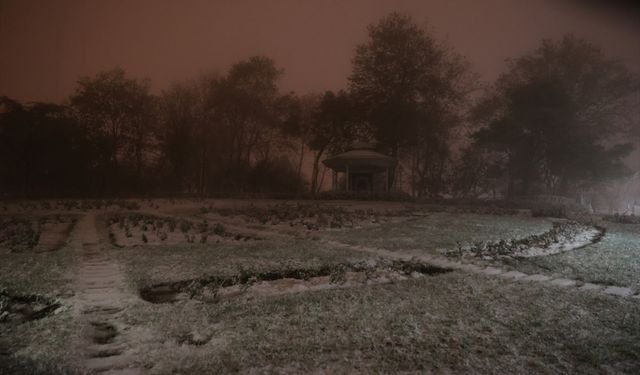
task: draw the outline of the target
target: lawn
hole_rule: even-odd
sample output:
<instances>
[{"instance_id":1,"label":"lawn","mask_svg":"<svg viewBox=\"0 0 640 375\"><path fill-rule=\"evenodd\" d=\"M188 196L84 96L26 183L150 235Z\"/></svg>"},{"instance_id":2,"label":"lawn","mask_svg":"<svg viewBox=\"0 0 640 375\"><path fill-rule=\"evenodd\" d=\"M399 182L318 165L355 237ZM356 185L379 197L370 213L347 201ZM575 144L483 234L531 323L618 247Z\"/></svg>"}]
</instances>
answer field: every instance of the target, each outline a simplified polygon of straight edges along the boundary
<instances>
[{"instance_id":1,"label":"lawn","mask_svg":"<svg viewBox=\"0 0 640 375\"><path fill-rule=\"evenodd\" d=\"M337 373L636 373L640 372L640 298L625 298L538 283L508 282L501 278L455 271L422 272L428 264L392 264L336 242L380 248L416 256L475 242L525 237L550 230L553 220L520 214L502 215L454 212L401 204L324 203L319 215L314 213L318 204L227 201L159 201L121 202L118 204L60 202L53 210L82 217L86 207L97 212L98 250L105 262L117 264L124 278L115 288L121 290L126 307L111 317L136 367L149 374L268 373L332 372ZM63 247L47 252L22 250L0 252L0 288L27 295L36 294L59 302L64 308L43 318L19 323L0 322L0 373L38 373L47 374L85 372L87 317L75 309L80 294L76 280L80 268L91 270L94 265L86 265L81 244L75 240L81 229L75 229ZM608 224L606 236L597 244L555 255L503 261L499 264L523 271L556 274L595 282L638 287L640 225ZM182 298L148 302L141 291L154 285L179 285ZM213 280L236 280L234 285L209 285ZM19 218L28 218L28 205L21 204ZM234 288L236 294L214 294ZM44 204L31 204L46 213ZM203 290L215 293L205 299Z\"/></svg>"},{"instance_id":2,"label":"lawn","mask_svg":"<svg viewBox=\"0 0 640 375\"><path fill-rule=\"evenodd\" d=\"M607 232L600 242L583 248L545 257L537 257L510 261L509 265L523 272L534 273L556 274L583 281L610 285L630 287L636 290L640 290L640 224L606 223Z\"/></svg>"},{"instance_id":3,"label":"lawn","mask_svg":"<svg viewBox=\"0 0 640 375\"><path fill-rule=\"evenodd\" d=\"M162 246L155 247L147 246L115 251L113 255L125 265L132 285L137 287L162 282L167 282L211 276L227 276L249 271L261 271L286 268L313 268L328 264L334 264L365 259L369 255L339 248L327 247L319 241L308 239L269 239L236 243L227 243L170 247Z\"/></svg>"},{"instance_id":4,"label":"lawn","mask_svg":"<svg viewBox=\"0 0 640 375\"><path fill-rule=\"evenodd\" d=\"M613 372L636 373L640 368L640 305L636 302L555 288L505 283L498 279L460 273L449 274L391 284L295 294L248 301L238 301L210 304L191 301L160 305L141 303L132 306L128 313L134 325L148 327L153 334L140 344L145 347L143 360L152 374L233 372L302 373L318 371L371 373L449 371L455 373L592 373Z\"/></svg>"},{"instance_id":5,"label":"lawn","mask_svg":"<svg viewBox=\"0 0 640 375\"><path fill-rule=\"evenodd\" d=\"M550 220L522 215L505 215L501 216L469 213L429 212L424 216L408 218L404 221L377 226L347 231L330 232L325 236L352 245L361 245L395 251L401 251L418 255L426 253L438 253L438 250L457 248L459 242L463 246L479 241L495 241L501 239L525 237L532 234L541 233L550 229L552 225Z\"/></svg>"},{"instance_id":6,"label":"lawn","mask_svg":"<svg viewBox=\"0 0 640 375\"><path fill-rule=\"evenodd\" d=\"M55 251L47 252L39 252L24 250L0 254L0 287L14 294L25 296L37 295L60 303L61 308L48 317L19 324L0 322L0 373L12 373L21 374L25 373L48 374L63 372L72 372L78 368L78 355L75 347L65 346L78 334L79 326L74 316L73 305L74 288L72 282L77 253L70 244Z\"/></svg>"}]
</instances>

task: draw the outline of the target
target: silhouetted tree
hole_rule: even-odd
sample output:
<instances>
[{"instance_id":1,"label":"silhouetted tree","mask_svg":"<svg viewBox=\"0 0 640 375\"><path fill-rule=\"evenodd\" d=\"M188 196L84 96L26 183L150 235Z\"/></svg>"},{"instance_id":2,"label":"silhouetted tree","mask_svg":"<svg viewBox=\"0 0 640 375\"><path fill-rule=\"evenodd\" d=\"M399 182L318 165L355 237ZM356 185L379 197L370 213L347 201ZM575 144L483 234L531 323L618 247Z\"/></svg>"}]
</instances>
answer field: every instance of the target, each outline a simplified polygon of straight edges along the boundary
<instances>
[{"instance_id":1,"label":"silhouetted tree","mask_svg":"<svg viewBox=\"0 0 640 375\"><path fill-rule=\"evenodd\" d=\"M392 13L369 27L369 41L358 46L353 61L353 70L349 79L351 92L359 106L359 110L370 125L377 141L395 157L401 157L401 148L409 149L411 154L412 184L418 193L439 194L444 187L445 166L448 161L453 127L461 122L461 112L472 78L463 59L435 41L432 37L414 23L410 17Z\"/></svg>"},{"instance_id":2,"label":"silhouetted tree","mask_svg":"<svg viewBox=\"0 0 640 375\"><path fill-rule=\"evenodd\" d=\"M217 83L217 76L204 76L197 80L175 84L163 93L159 101L159 115L162 128L160 139L161 159L162 163L167 166L165 170L169 188L175 191L197 191L204 194L206 176L210 167L213 127L211 118L213 110L207 106L208 96Z\"/></svg>"},{"instance_id":3,"label":"silhouetted tree","mask_svg":"<svg viewBox=\"0 0 640 375\"><path fill-rule=\"evenodd\" d=\"M6 97L1 97L0 105L0 192L24 195L59 195L82 194L87 193L90 168L95 155L83 129L75 120L67 107L53 104L33 103L25 106Z\"/></svg>"},{"instance_id":4,"label":"silhouetted tree","mask_svg":"<svg viewBox=\"0 0 640 375\"><path fill-rule=\"evenodd\" d=\"M259 161L252 167L248 177L248 186L252 187L252 191L258 193L296 193L302 191L302 181L299 177L295 168L288 157L282 155L269 159L263 159Z\"/></svg>"},{"instance_id":5,"label":"silhouetted tree","mask_svg":"<svg viewBox=\"0 0 640 375\"><path fill-rule=\"evenodd\" d=\"M215 129L215 142L211 144L216 151L216 162L215 183L218 189L226 190L233 189L252 189L247 179L252 168L256 163L267 161L278 156L284 152L287 146L284 137L284 125L287 120L288 99L280 93L277 83L282 73L271 59L259 56L234 64L227 75L221 78L212 88L208 97L207 105L211 113L211 124Z\"/></svg>"},{"instance_id":6,"label":"silhouetted tree","mask_svg":"<svg viewBox=\"0 0 640 375\"><path fill-rule=\"evenodd\" d=\"M534 187L558 194L565 194L580 186L598 180L619 176L626 171L621 159L632 150L631 144L613 144L616 135L620 135L626 125L624 115L629 103L629 98L638 92L638 80L618 61L607 59L599 49L586 41L569 36L558 42L544 40L541 46L531 54L510 61L509 71L500 76L495 85L478 104L474 111L474 119L484 127L474 135L477 145L486 147L505 155L505 167L509 180L508 194L528 194L534 191Z\"/></svg>"},{"instance_id":7,"label":"silhouetted tree","mask_svg":"<svg viewBox=\"0 0 640 375\"><path fill-rule=\"evenodd\" d=\"M287 109L288 117L284 124L284 131L286 135L296 138L298 142L295 152L297 153L297 163L296 170L299 179L303 179L302 170L305 156L307 152L308 145L312 137L315 118L314 117L318 109L321 97L312 93L301 97L290 96Z\"/></svg>"},{"instance_id":8,"label":"silhouetted tree","mask_svg":"<svg viewBox=\"0 0 640 375\"><path fill-rule=\"evenodd\" d=\"M308 147L314 151L313 168L311 178L311 185L310 189L311 193L317 193L319 189L318 179L319 171L319 164L322 158L327 152L332 153L336 153L342 151L357 138L358 134L363 132L358 127L354 106L347 93L341 91L336 94L328 90L323 96L313 116L312 125L309 130L309 134Z\"/></svg>"},{"instance_id":9,"label":"silhouetted tree","mask_svg":"<svg viewBox=\"0 0 640 375\"><path fill-rule=\"evenodd\" d=\"M111 188L117 187L121 188L123 173L121 162L124 158L128 150L133 157L134 161L133 167L136 183L140 183L143 159L149 136L153 125L152 108L153 99L149 92L149 82L127 78L123 69L117 68L112 70L98 73L95 77L85 77L79 80L75 93L70 100L80 122L87 126L90 135L99 147L103 159L99 161L103 170L101 176L105 179L101 182L106 186L108 181Z\"/></svg>"}]
</instances>

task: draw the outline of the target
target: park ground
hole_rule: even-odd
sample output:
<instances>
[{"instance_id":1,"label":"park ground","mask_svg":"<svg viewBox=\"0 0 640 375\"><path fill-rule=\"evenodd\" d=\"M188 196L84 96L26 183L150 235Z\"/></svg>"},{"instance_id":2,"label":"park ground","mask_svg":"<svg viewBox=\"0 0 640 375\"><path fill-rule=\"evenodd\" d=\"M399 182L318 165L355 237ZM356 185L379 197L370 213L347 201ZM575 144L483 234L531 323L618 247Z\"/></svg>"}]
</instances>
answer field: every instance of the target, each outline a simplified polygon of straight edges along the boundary
<instances>
[{"instance_id":1,"label":"park ground","mask_svg":"<svg viewBox=\"0 0 640 375\"><path fill-rule=\"evenodd\" d=\"M574 373L587 374L640 373L640 224L605 221L601 217L553 218L528 210L480 206L444 206L399 202L158 199L154 200L77 200L0 202L0 373L33 374L79 373L132 374L287 373Z\"/></svg>"}]
</instances>

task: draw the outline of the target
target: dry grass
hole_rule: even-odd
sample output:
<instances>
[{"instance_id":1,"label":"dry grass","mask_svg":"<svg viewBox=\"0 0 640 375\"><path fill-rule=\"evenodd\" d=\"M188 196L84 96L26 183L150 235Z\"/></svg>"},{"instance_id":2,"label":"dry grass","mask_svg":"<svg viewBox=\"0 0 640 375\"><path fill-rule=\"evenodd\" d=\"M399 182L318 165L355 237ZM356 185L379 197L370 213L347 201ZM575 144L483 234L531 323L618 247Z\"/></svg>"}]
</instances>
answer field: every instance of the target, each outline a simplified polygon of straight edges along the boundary
<instances>
[{"instance_id":1,"label":"dry grass","mask_svg":"<svg viewBox=\"0 0 640 375\"><path fill-rule=\"evenodd\" d=\"M550 256L509 261L509 265L524 272L554 274L589 282L631 287L640 291L640 225L636 224L607 223L606 228L606 234L600 242L583 248Z\"/></svg>"},{"instance_id":2,"label":"dry grass","mask_svg":"<svg viewBox=\"0 0 640 375\"><path fill-rule=\"evenodd\" d=\"M73 348L68 346L78 327L73 316L72 304L73 288L71 283L76 254L69 245L55 252L37 253L10 253L0 255L0 286L19 293L41 295L62 304L62 309L55 314L42 319L24 322L18 325L0 323L0 354L0 374L43 374L72 373L77 370L77 359Z\"/></svg>"},{"instance_id":3,"label":"dry grass","mask_svg":"<svg viewBox=\"0 0 640 375\"><path fill-rule=\"evenodd\" d=\"M525 237L532 234L542 233L550 229L552 225L550 220L519 215L499 216L466 213L461 214L442 212L432 212L423 217L411 218L402 222L389 224L373 227L325 234L326 236L353 245L362 245L390 250L395 250L419 254L427 252L435 253L439 250L454 249L459 245L468 245L478 241L495 241L500 239Z\"/></svg>"},{"instance_id":4,"label":"dry grass","mask_svg":"<svg viewBox=\"0 0 640 375\"><path fill-rule=\"evenodd\" d=\"M505 285L497 279L457 273L386 285L379 285L348 289L303 293L244 302L240 301L206 304L192 301L171 305L136 304L129 312L136 324L150 326L156 335L147 344L145 363L152 365L151 374L231 372L305 372L328 369L339 373L356 372L421 372L448 370L458 373L600 373L609 371L631 373L640 371L640 307L637 303L556 288L515 284ZM188 338L199 337L198 345L190 344Z\"/></svg>"},{"instance_id":5,"label":"dry grass","mask_svg":"<svg viewBox=\"0 0 640 375\"><path fill-rule=\"evenodd\" d=\"M341 373L448 373L640 373L640 304L638 299L625 299L539 284L506 283L504 279L454 272L391 283L272 296L233 299L210 303L189 299L170 304L152 304L136 298L122 313L141 363L151 374L252 372L259 373L300 373L318 371ZM550 220L519 215L500 216L466 213L430 212L421 217L394 217L391 221L352 228L301 229L304 235L284 236L281 224L244 223L275 234L256 241L228 241L155 246L149 243L136 247L117 248L110 245L106 222L108 215L124 212L112 205L100 220L102 245L107 257L125 265L130 292L137 294L140 288L157 283L287 268L311 268L363 260L369 254L327 245L323 238L417 254L474 242L523 237L551 229ZM77 352L67 344L80 330L77 318L68 310L54 316L16 326L0 325L0 373L70 373L77 369ZM611 224L603 242L583 249L512 265L520 269L560 273L593 281L637 285L640 226ZM47 295L69 305L78 250L68 245L57 252L0 254L0 285L17 291ZM248 202L182 201L177 204L164 200L127 203L127 209L138 207L197 221L201 207L234 209ZM403 205L363 206L352 202L350 209L405 210ZM73 212L80 212L85 205L73 203ZM9 350L13 356L2 355L3 350Z\"/></svg>"}]
</instances>

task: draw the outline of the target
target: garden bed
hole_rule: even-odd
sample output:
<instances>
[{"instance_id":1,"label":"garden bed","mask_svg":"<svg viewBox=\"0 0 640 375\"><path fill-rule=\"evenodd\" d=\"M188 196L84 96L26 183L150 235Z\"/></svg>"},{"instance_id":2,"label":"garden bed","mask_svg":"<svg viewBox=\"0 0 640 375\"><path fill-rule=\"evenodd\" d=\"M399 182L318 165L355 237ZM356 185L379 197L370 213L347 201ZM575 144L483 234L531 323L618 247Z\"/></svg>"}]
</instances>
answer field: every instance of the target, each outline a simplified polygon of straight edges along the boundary
<instances>
[{"instance_id":1,"label":"garden bed","mask_svg":"<svg viewBox=\"0 0 640 375\"><path fill-rule=\"evenodd\" d=\"M592 227L571 221L553 222L553 227L548 231L541 234L534 234L523 238L507 239L502 239L498 241L478 241L469 246L463 246L458 242L458 249L449 249L442 252L446 255L452 257L465 257L469 256L481 258L486 260L508 258L534 257L557 254L565 251L577 249L600 241L605 234L605 229L600 227Z\"/></svg>"},{"instance_id":2,"label":"garden bed","mask_svg":"<svg viewBox=\"0 0 640 375\"><path fill-rule=\"evenodd\" d=\"M261 296L275 295L317 290L351 287L361 285L386 283L448 272L452 270L416 262L396 261L381 260L325 265L317 268L285 269L259 272L247 270L230 277L213 277L158 284L140 289L140 298L153 303L172 303L180 300L195 299L207 302L216 302L223 300L240 297L251 298Z\"/></svg>"},{"instance_id":3,"label":"garden bed","mask_svg":"<svg viewBox=\"0 0 640 375\"><path fill-rule=\"evenodd\" d=\"M217 243L228 240L239 241L258 240L258 237L231 232L221 223L210 223L206 220L195 223L190 220L133 213L132 214L111 216L108 220L109 237L112 244L118 247L129 247L147 245L175 245L197 243Z\"/></svg>"},{"instance_id":4,"label":"garden bed","mask_svg":"<svg viewBox=\"0 0 640 375\"><path fill-rule=\"evenodd\" d=\"M0 323L18 324L27 321L35 320L43 318L51 314L57 309L61 307L59 303L39 295L23 295L10 292L5 289L0 289Z\"/></svg>"},{"instance_id":5,"label":"garden bed","mask_svg":"<svg viewBox=\"0 0 640 375\"><path fill-rule=\"evenodd\" d=\"M0 219L0 248L6 252L15 252L13 253L33 251L40 252L46 252L58 250L64 246L77 220L75 217L63 215L48 215L37 217L6 217Z\"/></svg>"}]
</instances>

